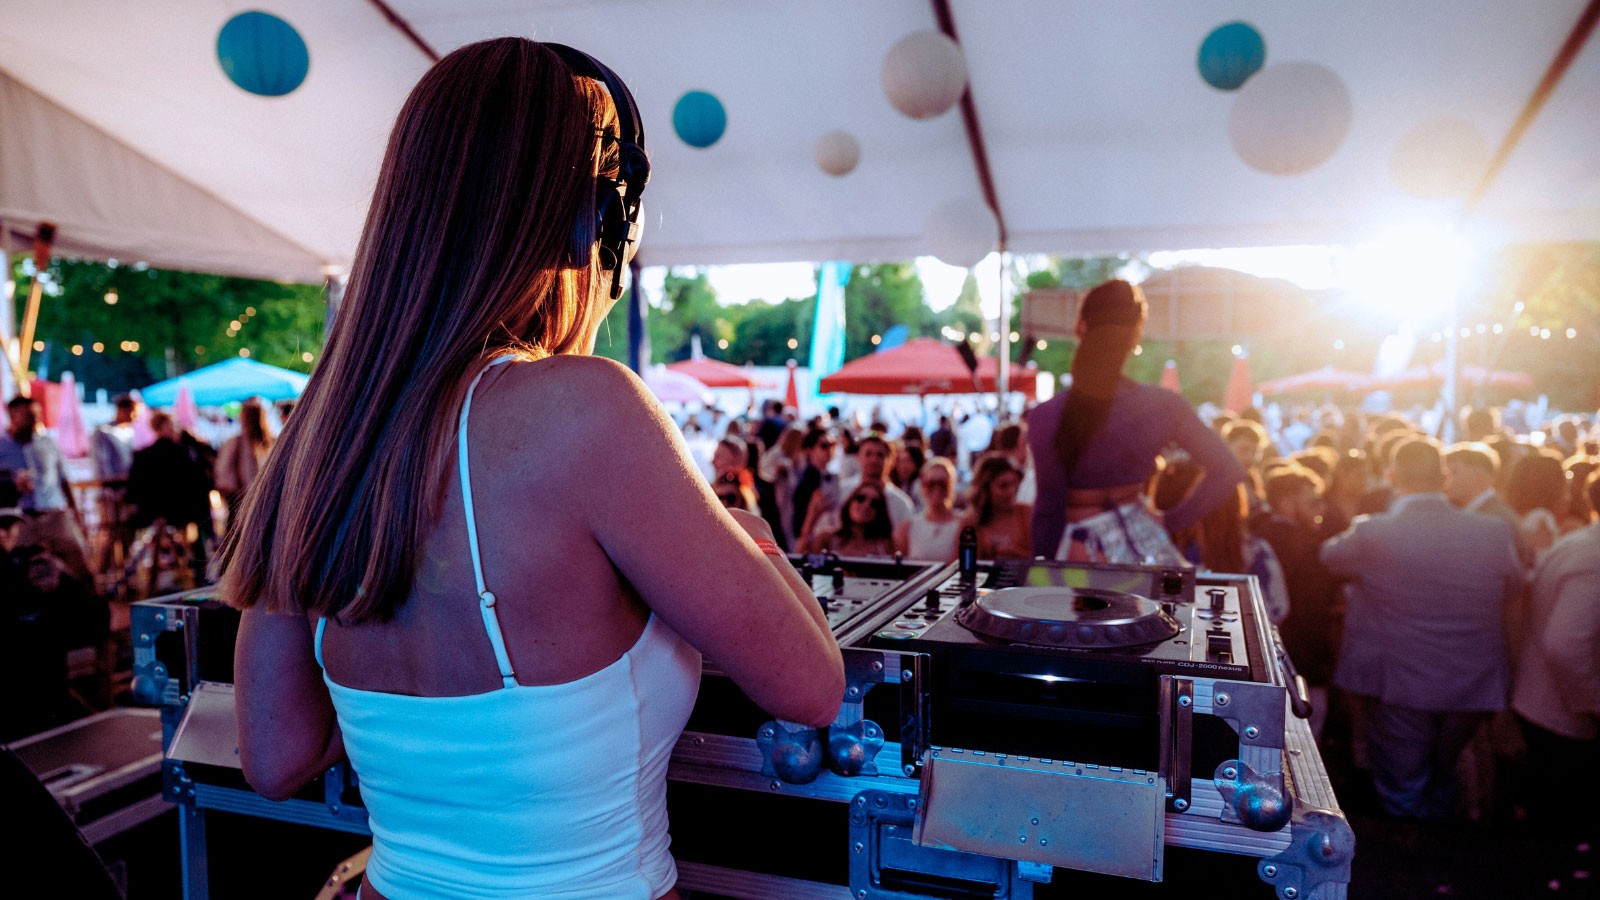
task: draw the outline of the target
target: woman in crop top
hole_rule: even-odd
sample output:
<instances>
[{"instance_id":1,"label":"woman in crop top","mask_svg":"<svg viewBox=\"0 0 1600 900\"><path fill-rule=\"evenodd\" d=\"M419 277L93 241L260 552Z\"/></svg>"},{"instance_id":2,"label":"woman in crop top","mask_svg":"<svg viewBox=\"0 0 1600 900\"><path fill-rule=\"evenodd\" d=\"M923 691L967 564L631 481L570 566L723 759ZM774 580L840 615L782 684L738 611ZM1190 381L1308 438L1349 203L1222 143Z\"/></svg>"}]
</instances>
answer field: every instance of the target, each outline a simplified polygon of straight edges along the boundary
<instances>
[{"instance_id":1,"label":"woman in crop top","mask_svg":"<svg viewBox=\"0 0 1600 900\"><path fill-rule=\"evenodd\" d=\"M466 46L441 59L413 90L392 132L343 306L302 400L251 489L224 553L224 597L244 610L235 660L241 762L248 781L267 798L286 798L347 753L361 781L374 841L361 895L372 898L676 898L665 804L666 761L695 701L703 652L773 716L820 727L834 719L845 689L840 655L819 607L756 515L723 509L697 471L674 427L631 371L589 354L637 238L637 200L648 170L632 99L608 70L578 52L510 37Z\"/></svg>"},{"instance_id":2,"label":"woman in crop top","mask_svg":"<svg viewBox=\"0 0 1600 900\"><path fill-rule=\"evenodd\" d=\"M1140 338L1148 307L1139 289L1123 280L1110 280L1089 291L1081 304L1076 329L1079 345L1072 363L1072 383L1067 391L1036 407L1029 416L1028 438L1037 477L1037 493L1032 516L1031 539L1035 556L1056 557L1067 526L1129 503L1143 503L1145 486L1155 472L1156 458L1169 444L1183 449L1205 472L1190 495L1165 513L1164 524L1174 533L1188 528L1229 496L1246 474L1223 441L1203 423L1180 395L1156 386L1137 383L1120 374Z\"/></svg>"}]
</instances>

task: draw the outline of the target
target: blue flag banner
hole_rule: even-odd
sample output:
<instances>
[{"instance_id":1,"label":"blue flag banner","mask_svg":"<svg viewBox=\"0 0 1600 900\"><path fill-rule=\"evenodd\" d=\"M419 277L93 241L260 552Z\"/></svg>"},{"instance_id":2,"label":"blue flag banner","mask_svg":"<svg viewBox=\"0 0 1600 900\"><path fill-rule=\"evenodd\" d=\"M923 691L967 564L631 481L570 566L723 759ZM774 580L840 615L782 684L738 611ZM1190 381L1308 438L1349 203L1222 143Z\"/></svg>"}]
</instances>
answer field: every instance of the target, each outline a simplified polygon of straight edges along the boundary
<instances>
[{"instance_id":1,"label":"blue flag banner","mask_svg":"<svg viewBox=\"0 0 1600 900\"><path fill-rule=\"evenodd\" d=\"M904 345L909 337L909 327L904 324L896 324L884 332L879 343L874 352L883 352Z\"/></svg>"},{"instance_id":2,"label":"blue flag banner","mask_svg":"<svg viewBox=\"0 0 1600 900\"><path fill-rule=\"evenodd\" d=\"M851 276L852 267L848 262L830 261L822 263L819 272L818 296L810 357L810 369L817 380L836 371L843 365L845 353L845 287Z\"/></svg>"}]
</instances>

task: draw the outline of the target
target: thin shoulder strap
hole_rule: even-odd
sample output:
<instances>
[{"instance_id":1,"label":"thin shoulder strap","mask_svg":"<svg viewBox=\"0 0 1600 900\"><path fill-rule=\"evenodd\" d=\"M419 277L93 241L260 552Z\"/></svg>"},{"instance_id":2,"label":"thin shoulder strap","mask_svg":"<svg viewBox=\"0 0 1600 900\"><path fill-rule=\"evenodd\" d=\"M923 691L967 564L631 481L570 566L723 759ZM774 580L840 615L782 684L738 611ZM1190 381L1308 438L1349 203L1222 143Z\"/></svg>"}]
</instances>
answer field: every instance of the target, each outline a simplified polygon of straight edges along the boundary
<instances>
[{"instance_id":1,"label":"thin shoulder strap","mask_svg":"<svg viewBox=\"0 0 1600 900\"><path fill-rule=\"evenodd\" d=\"M512 357L502 357L496 359L482 369L470 384L461 409L458 427L458 455L461 486L469 546L483 623L493 648L504 688L516 687L515 676L496 611L496 596L486 586L480 552L474 509L468 458L468 417L473 393L484 375L492 366L509 361Z\"/></svg>"},{"instance_id":2,"label":"thin shoulder strap","mask_svg":"<svg viewBox=\"0 0 1600 900\"><path fill-rule=\"evenodd\" d=\"M319 668L325 668L322 657L322 646L325 627L327 621L326 617L318 618L314 641L314 656Z\"/></svg>"}]
</instances>

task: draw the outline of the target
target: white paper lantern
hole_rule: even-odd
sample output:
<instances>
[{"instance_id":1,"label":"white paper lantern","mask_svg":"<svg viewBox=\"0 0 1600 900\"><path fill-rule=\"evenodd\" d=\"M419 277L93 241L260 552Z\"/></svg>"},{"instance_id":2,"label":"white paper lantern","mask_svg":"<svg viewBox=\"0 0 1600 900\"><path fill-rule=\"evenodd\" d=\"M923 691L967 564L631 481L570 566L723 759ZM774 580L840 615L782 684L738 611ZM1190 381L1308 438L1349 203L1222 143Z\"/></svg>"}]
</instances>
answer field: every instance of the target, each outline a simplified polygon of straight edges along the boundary
<instances>
[{"instance_id":1,"label":"white paper lantern","mask_svg":"<svg viewBox=\"0 0 1600 900\"><path fill-rule=\"evenodd\" d=\"M923 236L927 251L947 264L964 268L974 266L999 244L999 225L994 213L982 200L975 197L963 197L949 200L932 210L925 221Z\"/></svg>"},{"instance_id":2,"label":"white paper lantern","mask_svg":"<svg viewBox=\"0 0 1600 900\"><path fill-rule=\"evenodd\" d=\"M850 133L843 130L833 130L821 136L816 146L815 157L818 166L826 173L835 176L842 176L854 170L860 160L860 144Z\"/></svg>"},{"instance_id":3,"label":"white paper lantern","mask_svg":"<svg viewBox=\"0 0 1600 900\"><path fill-rule=\"evenodd\" d=\"M1459 118L1443 117L1424 122L1408 131L1398 142L1390 160L1391 176L1399 188L1408 194L1424 199L1445 199L1464 195L1485 172L1489 158L1489 147L1484 137L1471 123Z\"/></svg>"},{"instance_id":4,"label":"white paper lantern","mask_svg":"<svg viewBox=\"0 0 1600 900\"><path fill-rule=\"evenodd\" d=\"M882 89L891 103L899 112L913 119L926 119L944 114L959 100L967 85L967 70L961 50L956 42L942 33L934 30L920 30L906 35L891 48L885 59L881 74Z\"/></svg>"},{"instance_id":5,"label":"white paper lantern","mask_svg":"<svg viewBox=\"0 0 1600 900\"><path fill-rule=\"evenodd\" d=\"M1317 63L1293 62L1267 66L1250 78L1239 91L1229 118L1229 136L1234 149L1246 164L1264 173L1276 175L1299 175L1320 165L1335 153L1350 130L1352 106L1348 89L1336 73Z\"/></svg>"}]
</instances>

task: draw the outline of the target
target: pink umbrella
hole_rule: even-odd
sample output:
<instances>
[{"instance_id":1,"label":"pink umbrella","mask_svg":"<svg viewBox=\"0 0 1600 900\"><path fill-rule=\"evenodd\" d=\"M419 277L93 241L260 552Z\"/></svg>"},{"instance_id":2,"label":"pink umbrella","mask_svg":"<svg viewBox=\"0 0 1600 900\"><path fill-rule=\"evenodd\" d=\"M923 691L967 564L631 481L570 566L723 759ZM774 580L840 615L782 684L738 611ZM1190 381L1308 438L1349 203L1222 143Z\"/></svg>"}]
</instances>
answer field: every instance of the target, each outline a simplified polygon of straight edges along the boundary
<instances>
[{"instance_id":1,"label":"pink umbrella","mask_svg":"<svg viewBox=\"0 0 1600 900\"><path fill-rule=\"evenodd\" d=\"M1160 380L1160 387L1175 392L1181 391L1176 361L1169 358L1164 365Z\"/></svg>"},{"instance_id":2,"label":"pink umbrella","mask_svg":"<svg viewBox=\"0 0 1600 900\"><path fill-rule=\"evenodd\" d=\"M1230 375L1224 398L1224 409L1238 413L1250 407L1252 392L1248 361L1248 357L1241 354L1234 358Z\"/></svg>"},{"instance_id":3,"label":"pink umbrella","mask_svg":"<svg viewBox=\"0 0 1600 900\"><path fill-rule=\"evenodd\" d=\"M173 409L173 418L176 425L182 430L194 430L199 420L199 411L192 391L187 381L182 381L179 386Z\"/></svg>"},{"instance_id":4,"label":"pink umbrella","mask_svg":"<svg viewBox=\"0 0 1600 900\"><path fill-rule=\"evenodd\" d=\"M655 365L646 370L643 377L645 384L658 399L666 403L686 403L697 402L708 406L714 404L714 397L704 383L688 375L667 368L661 365Z\"/></svg>"},{"instance_id":5,"label":"pink umbrella","mask_svg":"<svg viewBox=\"0 0 1600 900\"><path fill-rule=\"evenodd\" d=\"M62 453L68 457L86 457L89 452L88 432L84 422L73 373L67 372L62 375L55 423L56 441Z\"/></svg>"}]
</instances>

